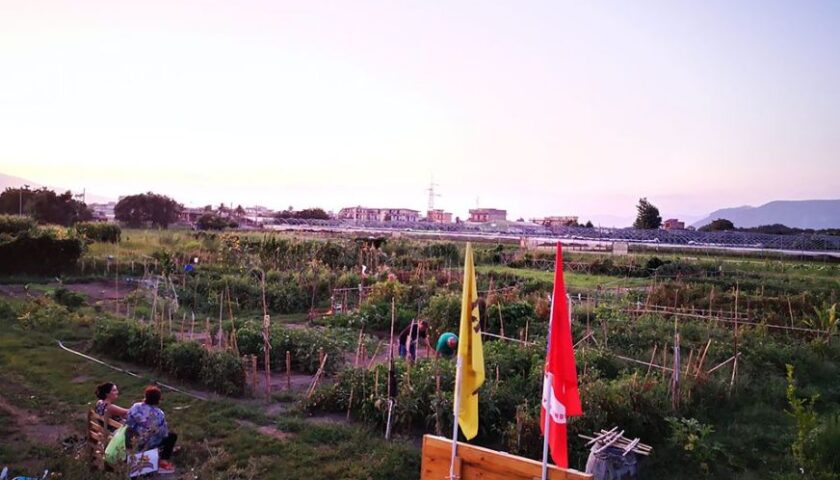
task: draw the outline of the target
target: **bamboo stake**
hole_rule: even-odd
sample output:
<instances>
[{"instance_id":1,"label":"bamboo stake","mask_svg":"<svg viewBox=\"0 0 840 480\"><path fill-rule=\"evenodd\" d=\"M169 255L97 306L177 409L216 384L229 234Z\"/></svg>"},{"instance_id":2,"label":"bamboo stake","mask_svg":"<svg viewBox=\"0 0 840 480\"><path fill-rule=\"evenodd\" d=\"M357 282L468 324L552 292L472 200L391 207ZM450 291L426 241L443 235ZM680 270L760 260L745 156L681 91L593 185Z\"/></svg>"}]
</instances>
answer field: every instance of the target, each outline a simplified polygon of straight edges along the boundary
<instances>
[{"instance_id":1,"label":"bamboo stake","mask_svg":"<svg viewBox=\"0 0 840 480\"><path fill-rule=\"evenodd\" d=\"M735 384L737 372L738 356L739 356L738 349L738 315L739 293L740 289L738 284L736 281L735 303L734 307L735 311L735 321L733 337L734 355L734 359L729 391L730 395L735 387Z\"/></svg>"},{"instance_id":2,"label":"bamboo stake","mask_svg":"<svg viewBox=\"0 0 840 480\"><path fill-rule=\"evenodd\" d=\"M503 338L505 336L504 325L502 314L502 307L500 299L497 304L498 308L500 324L500 334Z\"/></svg>"},{"instance_id":3,"label":"bamboo stake","mask_svg":"<svg viewBox=\"0 0 840 480\"><path fill-rule=\"evenodd\" d=\"M380 348L382 344L381 340L380 342L377 343L377 344L373 354L370 359L369 363L368 363L366 368L369 370L373 365L376 359L376 357Z\"/></svg>"},{"instance_id":4,"label":"bamboo stake","mask_svg":"<svg viewBox=\"0 0 840 480\"><path fill-rule=\"evenodd\" d=\"M658 344L655 344L654 348L652 352L651 359L649 363L648 368L645 375L645 380L647 379L650 372L651 365L653 365L653 361L655 360Z\"/></svg>"},{"instance_id":5,"label":"bamboo stake","mask_svg":"<svg viewBox=\"0 0 840 480\"><path fill-rule=\"evenodd\" d=\"M709 339L697 363L694 376L698 377L702 370L703 365L709 348L712 341L713 340Z\"/></svg>"},{"instance_id":6,"label":"bamboo stake","mask_svg":"<svg viewBox=\"0 0 840 480\"><path fill-rule=\"evenodd\" d=\"M354 367L358 367L359 365L360 358L363 338L364 330L364 325L362 325L358 338L356 353L354 363Z\"/></svg>"},{"instance_id":7,"label":"bamboo stake","mask_svg":"<svg viewBox=\"0 0 840 480\"><path fill-rule=\"evenodd\" d=\"M287 386L287 390L291 390L291 355L290 351L286 351L286 374Z\"/></svg>"},{"instance_id":8,"label":"bamboo stake","mask_svg":"<svg viewBox=\"0 0 840 480\"><path fill-rule=\"evenodd\" d=\"M689 374L691 365L694 353L694 348L690 349L690 354L687 361L685 370L685 374L686 378Z\"/></svg>"},{"instance_id":9,"label":"bamboo stake","mask_svg":"<svg viewBox=\"0 0 840 480\"><path fill-rule=\"evenodd\" d=\"M706 372L707 375L710 374L726 365L731 362L735 359L735 355L722 362Z\"/></svg>"},{"instance_id":10,"label":"bamboo stake","mask_svg":"<svg viewBox=\"0 0 840 480\"><path fill-rule=\"evenodd\" d=\"M789 313L791 322L791 327L795 329L795 325L794 318L790 297L788 294L787 299L787 301L789 309Z\"/></svg>"},{"instance_id":11,"label":"bamboo stake","mask_svg":"<svg viewBox=\"0 0 840 480\"><path fill-rule=\"evenodd\" d=\"M311 398L311 397L315 390L323 374L326 362L328 358L328 354L324 354L321 360L319 369L316 373L312 383L307 394L307 399Z\"/></svg>"}]
</instances>

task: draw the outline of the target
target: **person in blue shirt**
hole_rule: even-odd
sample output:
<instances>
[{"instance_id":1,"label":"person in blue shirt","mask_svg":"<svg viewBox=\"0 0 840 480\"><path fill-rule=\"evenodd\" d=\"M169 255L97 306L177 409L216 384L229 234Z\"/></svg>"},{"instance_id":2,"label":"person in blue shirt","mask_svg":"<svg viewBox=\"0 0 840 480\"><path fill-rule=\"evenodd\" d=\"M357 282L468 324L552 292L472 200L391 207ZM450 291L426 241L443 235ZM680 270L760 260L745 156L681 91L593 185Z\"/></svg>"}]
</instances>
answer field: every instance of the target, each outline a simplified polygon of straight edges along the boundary
<instances>
[{"instance_id":1,"label":"person in blue shirt","mask_svg":"<svg viewBox=\"0 0 840 480\"><path fill-rule=\"evenodd\" d=\"M170 461L178 435L169 431L164 412L158 406L162 397L161 390L156 386L147 386L144 391L144 401L136 403L129 409L126 418L126 447L133 451L140 452L156 448L160 450L159 473L174 473L174 466Z\"/></svg>"}]
</instances>

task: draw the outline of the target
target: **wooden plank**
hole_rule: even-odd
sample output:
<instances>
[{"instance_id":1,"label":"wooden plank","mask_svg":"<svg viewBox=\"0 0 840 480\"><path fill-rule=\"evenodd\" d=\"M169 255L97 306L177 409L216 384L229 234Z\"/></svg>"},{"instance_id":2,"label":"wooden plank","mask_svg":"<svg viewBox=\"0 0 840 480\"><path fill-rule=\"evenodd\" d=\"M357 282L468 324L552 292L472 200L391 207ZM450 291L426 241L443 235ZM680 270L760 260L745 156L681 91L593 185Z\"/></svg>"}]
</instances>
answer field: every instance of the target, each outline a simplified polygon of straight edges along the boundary
<instances>
[{"instance_id":1,"label":"wooden plank","mask_svg":"<svg viewBox=\"0 0 840 480\"><path fill-rule=\"evenodd\" d=\"M532 480L541 476L541 462L464 443L458 442L457 458L461 463L461 473L460 480ZM430 435L424 435L421 463L421 480L448 480L451 454L451 440L441 437ZM580 480L593 479L592 475L587 474L571 469L562 469L550 465L548 471L548 480Z\"/></svg>"},{"instance_id":2,"label":"wooden plank","mask_svg":"<svg viewBox=\"0 0 840 480\"><path fill-rule=\"evenodd\" d=\"M118 429L125 425L123 423L113 419L109 417L107 420L107 425L115 429Z\"/></svg>"}]
</instances>

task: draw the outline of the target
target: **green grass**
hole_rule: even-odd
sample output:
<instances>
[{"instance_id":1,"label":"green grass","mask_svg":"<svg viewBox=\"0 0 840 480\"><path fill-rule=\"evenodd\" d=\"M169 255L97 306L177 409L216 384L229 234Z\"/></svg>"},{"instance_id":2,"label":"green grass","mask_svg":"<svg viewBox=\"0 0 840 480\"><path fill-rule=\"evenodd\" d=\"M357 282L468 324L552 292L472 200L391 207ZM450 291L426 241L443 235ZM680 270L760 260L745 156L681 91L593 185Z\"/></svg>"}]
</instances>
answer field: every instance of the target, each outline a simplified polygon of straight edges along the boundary
<instances>
[{"instance_id":1,"label":"green grass","mask_svg":"<svg viewBox=\"0 0 840 480\"><path fill-rule=\"evenodd\" d=\"M272 425L278 421L263 414L258 401L235 402L231 400L200 401L177 393L165 392L162 405L172 430L177 431L182 451L174 458L182 471L193 469L200 478L234 479L239 478L283 479L339 478L354 479L411 479L419 477L419 452L409 444L400 442L386 443L364 427L316 424L300 418L301 430L282 440L258 433L253 425ZM68 424L79 437L83 434L84 415L94 400L93 389L96 384L106 380L117 383L121 392L120 404L127 406L140 398L145 382L92 363L59 349L47 335L21 331L7 321L0 322L0 382L8 386L0 395L16 407L36 412L44 422ZM0 409L0 457L4 463L28 466L30 474L46 468L66 473L63 478L97 478L78 468L83 461L73 459L72 454L59 454L51 448L37 447L25 440L4 412Z\"/></svg>"},{"instance_id":2,"label":"green grass","mask_svg":"<svg viewBox=\"0 0 840 480\"><path fill-rule=\"evenodd\" d=\"M651 283L651 279L641 278L626 278L603 275L595 275L570 272L564 272L564 279L567 287L574 289L592 289L599 286L613 288L620 287L629 288L644 287ZM526 280L535 280L543 282L553 282L555 274L551 271L517 268L495 265L480 265L475 268L479 274L493 273L516 276Z\"/></svg>"}]
</instances>

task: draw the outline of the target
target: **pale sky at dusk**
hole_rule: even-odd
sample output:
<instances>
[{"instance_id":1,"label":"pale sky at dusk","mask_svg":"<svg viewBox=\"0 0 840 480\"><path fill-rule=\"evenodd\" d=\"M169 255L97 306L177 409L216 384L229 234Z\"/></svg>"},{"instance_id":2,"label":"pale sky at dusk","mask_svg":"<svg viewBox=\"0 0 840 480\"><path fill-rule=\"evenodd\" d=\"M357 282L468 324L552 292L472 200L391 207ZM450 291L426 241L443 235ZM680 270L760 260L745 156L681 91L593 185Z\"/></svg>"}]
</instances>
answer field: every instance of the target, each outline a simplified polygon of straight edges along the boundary
<instances>
[{"instance_id":1,"label":"pale sky at dusk","mask_svg":"<svg viewBox=\"0 0 840 480\"><path fill-rule=\"evenodd\" d=\"M316 1L157 2L0 0L0 173L112 197L152 190L191 205L227 203L276 207L401 206L425 211L430 174L439 185L437 205L463 217L475 205L508 209L509 218L577 214L584 219L603 214L631 217L638 197L647 195L666 217L781 199L840 198L840 2L714 1L548 1L544 2Z\"/></svg>"}]
</instances>

